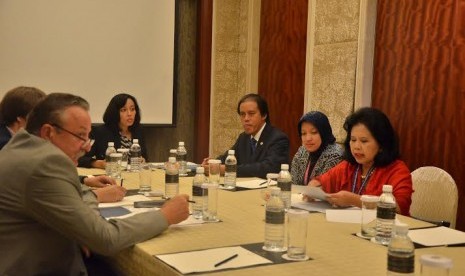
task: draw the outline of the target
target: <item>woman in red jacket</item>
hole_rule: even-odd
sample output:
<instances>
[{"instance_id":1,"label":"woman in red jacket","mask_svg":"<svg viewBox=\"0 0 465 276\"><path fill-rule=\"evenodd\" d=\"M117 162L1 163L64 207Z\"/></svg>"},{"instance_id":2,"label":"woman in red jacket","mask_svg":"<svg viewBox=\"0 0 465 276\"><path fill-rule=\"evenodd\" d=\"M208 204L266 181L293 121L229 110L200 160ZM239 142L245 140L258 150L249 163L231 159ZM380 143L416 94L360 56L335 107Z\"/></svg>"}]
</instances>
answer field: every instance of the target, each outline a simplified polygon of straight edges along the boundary
<instances>
[{"instance_id":1,"label":"woman in red jacket","mask_svg":"<svg viewBox=\"0 0 465 276\"><path fill-rule=\"evenodd\" d=\"M412 186L412 181L409 169L404 162L400 160L398 140L395 132L389 120L385 114L374 108L365 107L348 116L344 124L344 128L348 133L344 143L345 151L345 160L324 174L312 179L308 184L312 186L321 186L328 195L327 200L332 204L338 206L356 206L361 207L360 195L380 195L384 184L392 185L397 204L397 212L408 216L411 202Z\"/></svg>"}]
</instances>

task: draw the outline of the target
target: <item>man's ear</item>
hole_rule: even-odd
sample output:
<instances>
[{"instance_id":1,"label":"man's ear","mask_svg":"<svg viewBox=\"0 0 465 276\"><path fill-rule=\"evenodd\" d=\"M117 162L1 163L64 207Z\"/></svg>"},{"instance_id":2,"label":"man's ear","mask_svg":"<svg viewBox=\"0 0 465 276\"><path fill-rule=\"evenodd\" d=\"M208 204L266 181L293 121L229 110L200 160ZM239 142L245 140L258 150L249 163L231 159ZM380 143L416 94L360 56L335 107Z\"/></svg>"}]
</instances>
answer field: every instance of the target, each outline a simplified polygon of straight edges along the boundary
<instances>
[{"instance_id":1,"label":"man's ear","mask_svg":"<svg viewBox=\"0 0 465 276\"><path fill-rule=\"evenodd\" d=\"M55 132L52 125L48 124L45 124L41 126L40 131L40 137L46 140L51 140L52 138L55 134Z\"/></svg>"}]
</instances>

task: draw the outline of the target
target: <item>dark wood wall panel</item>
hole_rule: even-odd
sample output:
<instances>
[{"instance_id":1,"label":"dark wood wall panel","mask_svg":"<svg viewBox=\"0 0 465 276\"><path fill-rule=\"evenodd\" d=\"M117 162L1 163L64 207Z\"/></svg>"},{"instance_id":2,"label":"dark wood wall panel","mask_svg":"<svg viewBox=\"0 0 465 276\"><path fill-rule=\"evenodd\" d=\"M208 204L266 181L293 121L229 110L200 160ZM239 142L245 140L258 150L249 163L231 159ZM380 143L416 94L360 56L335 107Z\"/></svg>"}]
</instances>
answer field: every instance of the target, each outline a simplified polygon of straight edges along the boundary
<instances>
[{"instance_id":1,"label":"dark wood wall panel","mask_svg":"<svg viewBox=\"0 0 465 276\"><path fill-rule=\"evenodd\" d=\"M465 136L465 113L463 105L465 104L465 22L465 0L420 1L402 0L378 0L375 53L375 68L373 90L373 106L381 109L389 116L400 137L403 158L411 169L430 165L442 168L451 174L457 184L459 191L459 204L457 229L465 230L465 149L463 140Z\"/></svg>"},{"instance_id":2,"label":"dark wood wall panel","mask_svg":"<svg viewBox=\"0 0 465 276\"><path fill-rule=\"evenodd\" d=\"M307 25L308 0L267 0L261 2L261 14L259 62L258 93L266 98L269 105L271 123L281 129L288 134L291 142L290 154L291 158L301 144L297 131L297 123L303 113L304 99L306 53Z\"/></svg>"},{"instance_id":3,"label":"dark wood wall panel","mask_svg":"<svg viewBox=\"0 0 465 276\"><path fill-rule=\"evenodd\" d=\"M195 154L193 157L193 162L201 163L204 157L209 155L209 131L210 109L211 75L212 36L212 26L213 4L213 0L198 0L197 33L197 53L196 70L197 74L196 79L195 118Z\"/></svg>"}]
</instances>

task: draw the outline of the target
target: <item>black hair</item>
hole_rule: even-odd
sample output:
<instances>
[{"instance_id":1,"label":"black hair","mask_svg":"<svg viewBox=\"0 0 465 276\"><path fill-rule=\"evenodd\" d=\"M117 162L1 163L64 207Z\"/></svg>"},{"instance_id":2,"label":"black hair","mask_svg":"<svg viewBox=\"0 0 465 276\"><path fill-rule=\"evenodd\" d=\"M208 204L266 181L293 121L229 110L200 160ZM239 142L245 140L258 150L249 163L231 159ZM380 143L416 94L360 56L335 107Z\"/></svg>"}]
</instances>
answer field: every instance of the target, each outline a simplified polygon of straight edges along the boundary
<instances>
[{"instance_id":1,"label":"black hair","mask_svg":"<svg viewBox=\"0 0 465 276\"><path fill-rule=\"evenodd\" d=\"M248 101L252 101L256 102L259 110L262 117L266 115L266 120L265 118L266 123L270 124L270 117L268 109L268 105L265 99L259 95L258 94L250 93L251 94L244 95L239 101L237 107L237 112L240 116L240 105L244 102Z\"/></svg>"},{"instance_id":2,"label":"black hair","mask_svg":"<svg viewBox=\"0 0 465 276\"><path fill-rule=\"evenodd\" d=\"M344 124L344 129L346 130L347 134L344 144L345 150L345 159L352 164L358 164L351 152L350 147L351 133L352 129L355 125L362 124L369 130L374 139L378 142L380 149L374 159L374 167L380 167L385 166L391 163L400 157L398 138L387 116L381 111L375 108L367 107L359 109L355 112L347 117Z\"/></svg>"},{"instance_id":3,"label":"black hair","mask_svg":"<svg viewBox=\"0 0 465 276\"><path fill-rule=\"evenodd\" d=\"M141 118L141 113L137 101L135 97L131 95L123 93L121 93L114 96L110 101L104 113L103 118L105 125L109 127L113 132L119 133L120 111L121 108L124 107L128 99L131 99L134 103L136 112L134 121L133 125L129 127L129 132L133 133L135 129L139 127Z\"/></svg>"}]
</instances>

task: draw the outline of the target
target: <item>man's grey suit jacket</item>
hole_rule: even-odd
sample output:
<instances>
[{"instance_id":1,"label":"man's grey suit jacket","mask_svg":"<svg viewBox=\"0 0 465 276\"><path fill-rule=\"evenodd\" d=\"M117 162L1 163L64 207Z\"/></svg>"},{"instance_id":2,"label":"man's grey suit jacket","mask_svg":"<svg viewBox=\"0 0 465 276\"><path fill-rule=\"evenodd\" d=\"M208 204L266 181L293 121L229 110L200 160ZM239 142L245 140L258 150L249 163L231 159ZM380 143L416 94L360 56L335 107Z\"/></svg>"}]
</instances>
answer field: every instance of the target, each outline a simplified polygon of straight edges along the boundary
<instances>
[{"instance_id":1,"label":"man's grey suit jacket","mask_svg":"<svg viewBox=\"0 0 465 276\"><path fill-rule=\"evenodd\" d=\"M105 255L110 255L134 244L155 236L167 228L167 221L161 213L155 211L137 215L123 220L106 220L94 212L82 199L82 193L76 168L70 158L50 142L28 133L24 129L15 135L10 142L0 153L0 275L87 275L80 251L80 246L85 246L94 252Z\"/></svg>"}]
</instances>

